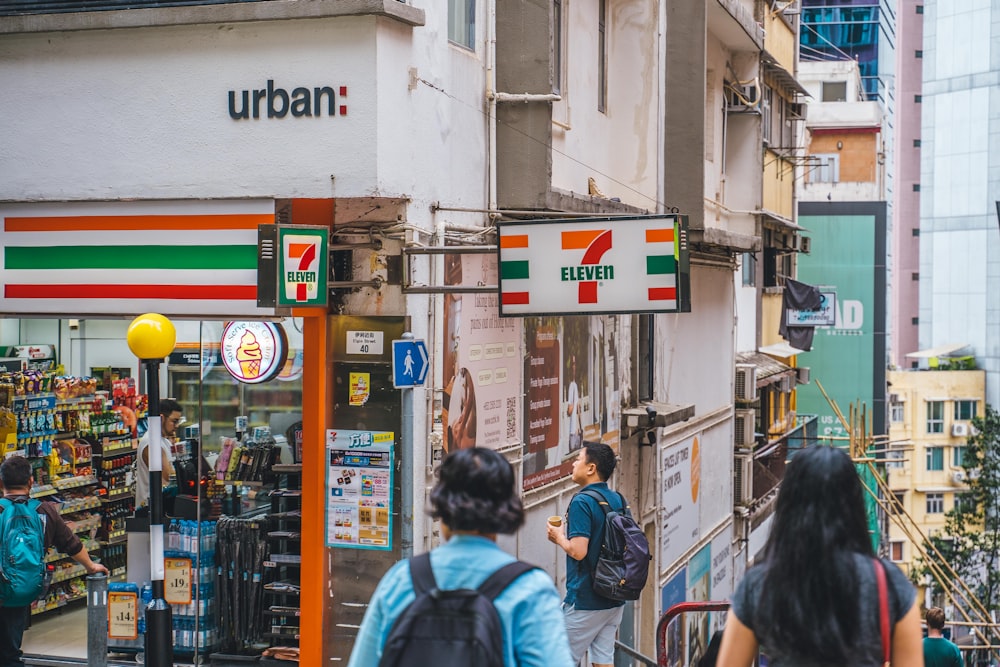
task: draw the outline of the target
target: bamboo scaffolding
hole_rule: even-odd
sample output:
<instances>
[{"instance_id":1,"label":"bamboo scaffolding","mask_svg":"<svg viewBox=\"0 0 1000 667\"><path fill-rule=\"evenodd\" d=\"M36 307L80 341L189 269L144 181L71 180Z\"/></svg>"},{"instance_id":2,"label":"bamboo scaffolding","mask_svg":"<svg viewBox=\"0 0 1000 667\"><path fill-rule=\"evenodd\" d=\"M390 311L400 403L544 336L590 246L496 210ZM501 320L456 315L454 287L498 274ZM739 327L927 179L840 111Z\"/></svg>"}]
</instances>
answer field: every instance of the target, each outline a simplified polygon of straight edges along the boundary
<instances>
[{"instance_id":1,"label":"bamboo scaffolding","mask_svg":"<svg viewBox=\"0 0 1000 667\"><path fill-rule=\"evenodd\" d=\"M880 508L911 542L944 593L966 621L954 623L970 627L981 645L975 647L989 649L994 656L1000 657L997 648L980 629L985 627L990 629L993 635L1000 637L1000 624L995 623L986 608L954 570L905 509L895 501L895 497L875 465L876 459L869 457L868 452L881 437L884 445L888 440L888 436L873 436L867 417L866 405L850 404L849 409L850 419L846 418L837 403L827 393L817 378L816 384L848 434L849 452L856 463L866 466L871 472L877 488L873 490L862 477L862 486ZM977 619L972 619L965 606L971 607ZM927 546L934 552L928 551Z\"/></svg>"}]
</instances>

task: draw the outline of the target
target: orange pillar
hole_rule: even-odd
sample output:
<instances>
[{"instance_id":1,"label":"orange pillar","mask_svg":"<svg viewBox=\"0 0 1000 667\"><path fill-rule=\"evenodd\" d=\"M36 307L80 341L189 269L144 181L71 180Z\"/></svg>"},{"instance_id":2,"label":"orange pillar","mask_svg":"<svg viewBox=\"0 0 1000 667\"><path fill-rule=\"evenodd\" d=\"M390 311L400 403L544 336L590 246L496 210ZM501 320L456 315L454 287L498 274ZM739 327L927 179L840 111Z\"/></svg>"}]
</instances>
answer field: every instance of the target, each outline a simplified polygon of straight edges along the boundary
<instances>
[{"instance_id":1,"label":"orange pillar","mask_svg":"<svg viewBox=\"0 0 1000 667\"><path fill-rule=\"evenodd\" d=\"M300 620L300 665L320 665L323 659L323 637L325 602L328 586L328 574L325 568L325 502L324 495L325 475L325 434L327 422L328 396L327 314L325 309L303 309L295 311L295 315L303 317L303 339L304 357L302 387L303 404L302 497Z\"/></svg>"}]
</instances>

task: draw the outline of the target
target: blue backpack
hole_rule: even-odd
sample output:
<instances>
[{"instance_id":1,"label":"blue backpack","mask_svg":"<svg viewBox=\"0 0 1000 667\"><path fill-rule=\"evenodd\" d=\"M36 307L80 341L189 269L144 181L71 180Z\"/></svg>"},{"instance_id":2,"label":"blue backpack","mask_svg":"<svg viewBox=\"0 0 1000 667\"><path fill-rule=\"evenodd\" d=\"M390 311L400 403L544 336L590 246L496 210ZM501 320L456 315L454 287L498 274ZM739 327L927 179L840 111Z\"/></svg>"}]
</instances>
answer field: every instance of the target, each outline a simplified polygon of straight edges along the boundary
<instances>
[{"instance_id":1,"label":"blue backpack","mask_svg":"<svg viewBox=\"0 0 1000 667\"><path fill-rule=\"evenodd\" d=\"M40 501L34 499L16 503L6 498L1 498L0 505L4 510L0 513L0 607L27 607L42 594L45 578L44 522L38 512Z\"/></svg>"}]
</instances>

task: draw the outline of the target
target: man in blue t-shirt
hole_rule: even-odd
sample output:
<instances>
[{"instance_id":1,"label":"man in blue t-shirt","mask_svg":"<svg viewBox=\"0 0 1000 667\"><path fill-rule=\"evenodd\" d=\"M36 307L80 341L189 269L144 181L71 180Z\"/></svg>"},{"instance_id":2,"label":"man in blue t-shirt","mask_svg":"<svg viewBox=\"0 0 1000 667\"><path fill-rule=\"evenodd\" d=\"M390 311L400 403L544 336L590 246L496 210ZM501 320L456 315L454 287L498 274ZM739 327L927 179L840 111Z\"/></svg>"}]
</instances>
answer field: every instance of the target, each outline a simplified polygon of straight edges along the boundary
<instances>
[{"instance_id":1,"label":"man in blue t-shirt","mask_svg":"<svg viewBox=\"0 0 1000 667\"><path fill-rule=\"evenodd\" d=\"M612 667L616 635L622 619L624 602L607 599L596 594L592 588L592 571L596 567L603 538L604 513L598 502L587 494L577 493L570 502L567 513L568 527L548 525L548 539L563 549L567 555L566 595L563 604L567 632L574 664L578 664L585 651L589 651L590 660L594 667ZM573 464L571 479L585 489L593 489L602 495L613 510L623 511L621 496L609 489L607 482L616 467L615 453L609 446L599 443L585 443Z\"/></svg>"}]
</instances>

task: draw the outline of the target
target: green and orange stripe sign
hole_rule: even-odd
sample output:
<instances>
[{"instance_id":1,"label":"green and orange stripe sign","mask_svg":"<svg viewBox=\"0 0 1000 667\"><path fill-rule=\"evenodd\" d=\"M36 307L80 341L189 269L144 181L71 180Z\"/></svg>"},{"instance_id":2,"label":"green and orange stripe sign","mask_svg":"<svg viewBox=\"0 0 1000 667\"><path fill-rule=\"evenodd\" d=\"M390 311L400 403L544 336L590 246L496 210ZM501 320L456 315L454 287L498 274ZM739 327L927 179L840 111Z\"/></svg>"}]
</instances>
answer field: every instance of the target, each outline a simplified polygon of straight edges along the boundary
<instances>
[{"instance_id":1,"label":"green and orange stripe sign","mask_svg":"<svg viewBox=\"0 0 1000 667\"><path fill-rule=\"evenodd\" d=\"M0 237L2 241L0 272L0 311L5 314L100 314L123 315L154 311L169 315L232 316L266 315L269 311L257 308L257 226L274 222L273 201L266 200L194 202L131 202L0 205Z\"/></svg>"},{"instance_id":2,"label":"green and orange stripe sign","mask_svg":"<svg viewBox=\"0 0 1000 667\"><path fill-rule=\"evenodd\" d=\"M614 313L637 312L675 312L688 308L688 259L686 242L682 238L684 221L680 216L642 216L637 218L509 222L499 223L500 302L502 315Z\"/></svg>"}]
</instances>

